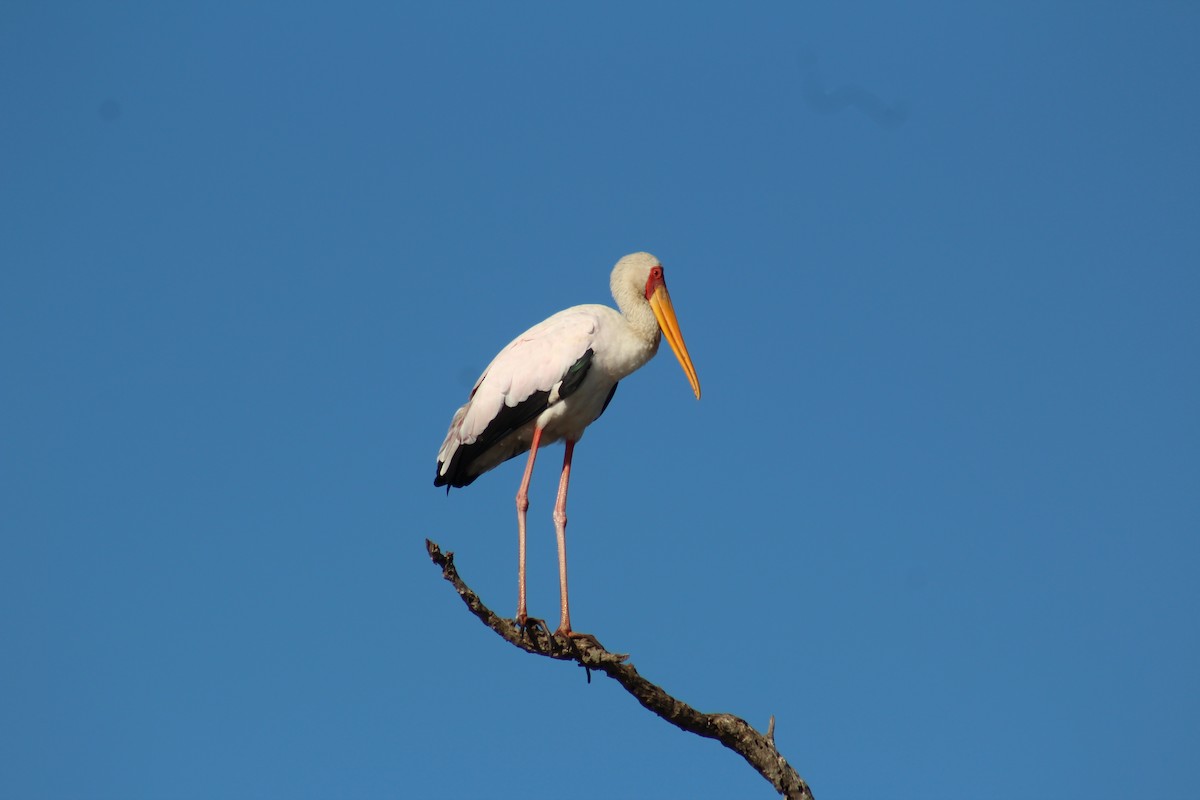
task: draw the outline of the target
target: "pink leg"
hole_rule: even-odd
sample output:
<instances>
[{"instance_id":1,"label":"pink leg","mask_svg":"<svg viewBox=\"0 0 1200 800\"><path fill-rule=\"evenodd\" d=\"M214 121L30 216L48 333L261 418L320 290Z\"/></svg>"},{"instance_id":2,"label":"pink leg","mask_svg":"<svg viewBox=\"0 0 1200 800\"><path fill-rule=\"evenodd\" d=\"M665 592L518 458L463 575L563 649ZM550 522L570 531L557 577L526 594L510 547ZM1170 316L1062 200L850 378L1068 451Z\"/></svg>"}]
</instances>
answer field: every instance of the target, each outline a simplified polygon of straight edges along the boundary
<instances>
[{"instance_id":1,"label":"pink leg","mask_svg":"<svg viewBox=\"0 0 1200 800\"><path fill-rule=\"evenodd\" d=\"M526 590L526 513L529 506L528 491L542 432L541 428L535 428L525 471L516 499L518 518L518 584L518 604L516 620L519 625L524 626L527 619Z\"/></svg>"},{"instance_id":2,"label":"pink leg","mask_svg":"<svg viewBox=\"0 0 1200 800\"><path fill-rule=\"evenodd\" d=\"M557 536L560 582L561 620L555 635L572 636L569 611L565 530L567 522L566 504L574 441L568 439L565 443L565 452L563 466L556 503L553 514Z\"/></svg>"}]
</instances>

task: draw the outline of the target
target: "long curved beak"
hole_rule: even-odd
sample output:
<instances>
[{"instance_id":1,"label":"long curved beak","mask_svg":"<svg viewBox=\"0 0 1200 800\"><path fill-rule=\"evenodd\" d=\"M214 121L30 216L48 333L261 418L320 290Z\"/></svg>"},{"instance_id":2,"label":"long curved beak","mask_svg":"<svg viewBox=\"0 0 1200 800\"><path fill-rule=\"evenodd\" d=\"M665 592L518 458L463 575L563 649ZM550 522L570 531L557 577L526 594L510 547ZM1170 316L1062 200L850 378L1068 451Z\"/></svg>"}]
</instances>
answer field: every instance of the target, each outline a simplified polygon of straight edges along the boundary
<instances>
[{"instance_id":1,"label":"long curved beak","mask_svg":"<svg viewBox=\"0 0 1200 800\"><path fill-rule=\"evenodd\" d=\"M665 285L660 283L649 297L649 304L667 341L686 374L697 399L702 395L697 375L681 333L671 299Z\"/></svg>"}]
</instances>

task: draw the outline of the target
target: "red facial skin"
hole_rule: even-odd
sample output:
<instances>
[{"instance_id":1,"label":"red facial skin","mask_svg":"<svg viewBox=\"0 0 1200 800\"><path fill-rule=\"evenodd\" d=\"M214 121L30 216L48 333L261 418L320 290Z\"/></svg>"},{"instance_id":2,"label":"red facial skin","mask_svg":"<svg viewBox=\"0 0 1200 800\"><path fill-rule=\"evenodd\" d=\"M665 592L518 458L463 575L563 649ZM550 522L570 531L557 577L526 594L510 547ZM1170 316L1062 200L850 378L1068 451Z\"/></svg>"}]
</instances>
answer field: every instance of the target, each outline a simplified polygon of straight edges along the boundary
<instances>
[{"instance_id":1,"label":"red facial skin","mask_svg":"<svg viewBox=\"0 0 1200 800\"><path fill-rule=\"evenodd\" d=\"M652 268L648 277L645 288L645 296L648 301L659 287L665 286L663 270L662 265L658 265Z\"/></svg>"}]
</instances>

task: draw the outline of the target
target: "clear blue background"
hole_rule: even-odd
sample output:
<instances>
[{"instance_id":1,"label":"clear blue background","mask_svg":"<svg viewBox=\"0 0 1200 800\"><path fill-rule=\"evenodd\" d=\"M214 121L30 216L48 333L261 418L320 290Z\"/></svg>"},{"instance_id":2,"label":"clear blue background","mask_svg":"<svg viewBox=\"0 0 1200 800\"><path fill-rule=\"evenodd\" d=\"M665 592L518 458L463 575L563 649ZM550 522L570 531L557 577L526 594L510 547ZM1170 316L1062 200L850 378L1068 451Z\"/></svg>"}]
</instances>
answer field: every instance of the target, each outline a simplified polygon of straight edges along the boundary
<instances>
[{"instance_id":1,"label":"clear blue background","mask_svg":"<svg viewBox=\"0 0 1200 800\"><path fill-rule=\"evenodd\" d=\"M772 790L735 755L649 715L610 681L514 651L471 618L423 553L427 535L456 553L463 574L499 612L515 608L515 493L522 464L513 461L449 498L432 486L435 454L451 415L493 353L522 329L568 304L607 301L608 269L623 253L646 248L661 258L706 395L698 404L668 352L631 378L577 450L570 530L574 622L699 709L737 713L761 728L776 714L778 745L822 798L1190 798L1200 746L1200 111L1200 13L1193 2L640 4L553 4L41 3L12 1L0 13L0 796L13 798L478 797L772 797ZM541 459L531 509L531 612L554 619L558 606L551 508L561 448Z\"/></svg>"}]
</instances>

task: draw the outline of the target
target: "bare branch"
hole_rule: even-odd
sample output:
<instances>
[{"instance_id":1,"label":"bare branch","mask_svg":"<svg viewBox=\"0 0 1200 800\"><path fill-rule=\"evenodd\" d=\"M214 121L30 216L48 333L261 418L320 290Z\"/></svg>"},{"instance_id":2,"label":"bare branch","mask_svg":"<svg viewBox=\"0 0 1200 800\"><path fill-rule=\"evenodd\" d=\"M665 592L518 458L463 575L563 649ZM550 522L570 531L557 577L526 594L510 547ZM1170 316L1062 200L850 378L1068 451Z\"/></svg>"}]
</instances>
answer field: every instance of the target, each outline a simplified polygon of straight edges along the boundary
<instances>
[{"instance_id":1,"label":"bare branch","mask_svg":"<svg viewBox=\"0 0 1200 800\"><path fill-rule=\"evenodd\" d=\"M513 620L500 617L490 610L462 580L453 564L453 553L443 553L437 544L426 539L427 550L434 563L441 567L443 578L452 584L471 612L505 640L527 652L564 661L573 661L588 670L602 672L618 682L645 707L676 727L719 742L739 754L788 800L812 800L813 796L807 784L778 752L773 741L774 716L765 735L761 734L741 718L728 714L705 714L678 700L640 675L632 664L627 663L628 656L610 652L592 637L565 639L552 636L545 625L528 625L523 629Z\"/></svg>"}]
</instances>

